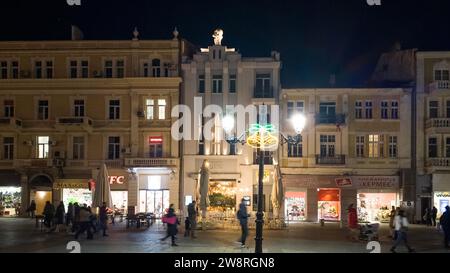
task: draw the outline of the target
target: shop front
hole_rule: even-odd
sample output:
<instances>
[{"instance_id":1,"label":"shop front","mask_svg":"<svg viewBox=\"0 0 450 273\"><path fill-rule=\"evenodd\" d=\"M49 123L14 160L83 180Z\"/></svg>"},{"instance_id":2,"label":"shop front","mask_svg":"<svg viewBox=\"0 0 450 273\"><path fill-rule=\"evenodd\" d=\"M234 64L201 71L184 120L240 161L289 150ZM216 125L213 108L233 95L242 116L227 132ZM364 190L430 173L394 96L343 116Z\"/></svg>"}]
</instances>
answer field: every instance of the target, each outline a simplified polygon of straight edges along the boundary
<instances>
[{"instance_id":1,"label":"shop front","mask_svg":"<svg viewBox=\"0 0 450 273\"><path fill-rule=\"evenodd\" d=\"M90 207L92 203L92 193L89 188L88 179L57 179L54 184L53 188L55 191L59 191L62 197L60 200L64 203L67 212L68 205L71 203L73 204L77 203L81 206L85 204Z\"/></svg>"},{"instance_id":2,"label":"shop front","mask_svg":"<svg viewBox=\"0 0 450 273\"><path fill-rule=\"evenodd\" d=\"M437 215L438 219L446 210L445 208L446 206L450 206L450 174L433 174L432 177L432 187L433 191L432 193L433 203L434 207L436 207L438 211Z\"/></svg>"},{"instance_id":3,"label":"shop front","mask_svg":"<svg viewBox=\"0 0 450 273\"><path fill-rule=\"evenodd\" d=\"M385 222L389 220L389 214L392 206L399 206L399 176L335 176L329 175L325 176L315 175L283 175L283 184L286 189L285 194L285 216L287 219L300 220L304 220L314 222L321 220L328 221L347 221L347 208L351 204L357 207L359 222ZM300 214L297 219L295 217Z\"/></svg>"},{"instance_id":4,"label":"shop front","mask_svg":"<svg viewBox=\"0 0 450 273\"><path fill-rule=\"evenodd\" d=\"M139 212L144 213L153 213L158 218L162 217L165 212L169 207L171 203L171 195L172 193L170 189L170 175L167 170L149 169L147 170L141 170L138 175L139 177L139 204L138 208Z\"/></svg>"},{"instance_id":5,"label":"shop front","mask_svg":"<svg viewBox=\"0 0 450 273\"><path fill-rule=\"evenodd\" d=\"M238 200L237 199L237 190L238 190L236 181L216 180L210 180L209 185L209 192L208 192L210 204L208 211L210 216L219 215L228 216L235 215L236 208Z\"/></svg>"},{"instance_id":6,"label":"shop front","mask_svg":"<svg viewBox=\"0 0 450 273\"><path fill-rule=\"evenodd\" d=\"M30 187L30 201L34 200L36 204L36 215L43 214L44 208L47 201L53 202L53 178L47 174L42 173L34 175L30 179L29 185Z\"/></svg>"},{"instance_id":7,"label":"shop front","mask_svg":"<svg viewBox=\"0 0 450 273\"><path fill-rule=\"evenodd\" d=\"M128 173L123 170L109 170L109 179L111 191L111 195L113 208L116 213L125 214L127 213L128 205L128 198L129 188L128 190L129 182L129 177Z\"/></svg>"},{"instance_id":8,"label":"shop front","mask_svg":"<svg viewBox=\"0 0 450 273\"><path fill-rule=\"evenodd\" d=\"M16 216L20 213L21 203L21 194L22 190L20 184L20 174L13 172L0 172L0 216Z\"/></svg>"}]
</instances>

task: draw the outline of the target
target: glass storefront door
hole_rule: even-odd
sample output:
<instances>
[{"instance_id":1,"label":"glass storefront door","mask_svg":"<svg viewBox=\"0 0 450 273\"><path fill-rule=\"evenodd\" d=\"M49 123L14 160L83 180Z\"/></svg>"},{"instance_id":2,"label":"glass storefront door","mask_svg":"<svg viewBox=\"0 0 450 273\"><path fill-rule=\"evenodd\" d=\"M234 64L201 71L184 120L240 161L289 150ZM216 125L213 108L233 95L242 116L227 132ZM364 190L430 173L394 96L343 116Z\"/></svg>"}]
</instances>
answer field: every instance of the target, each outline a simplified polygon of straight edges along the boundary
<instances>
[{"instance_id":1,"label":"glass storefront door","mask_svg":"<svg viewBox=\"0 0 450 273\"><path fill-rule=\"evenodd\" d=\"M165 212L165 210L169 208L169 198L170 190L140 190L140 212L150 213L154 213L157 217L161 217Z\"/></svg>"},{"instance_id":2,"label":"glass storefront door","mask_svg":"<svg viewBox=\"0 0 450 273\"><path fill-rule=\"evenodd\" d=\"M375 221L380 222L390 222L390 214L392 206L397 207L397 193L358 193L357 203L358 219L359 222L371 222Z\"/></svg>"}]
</instances>

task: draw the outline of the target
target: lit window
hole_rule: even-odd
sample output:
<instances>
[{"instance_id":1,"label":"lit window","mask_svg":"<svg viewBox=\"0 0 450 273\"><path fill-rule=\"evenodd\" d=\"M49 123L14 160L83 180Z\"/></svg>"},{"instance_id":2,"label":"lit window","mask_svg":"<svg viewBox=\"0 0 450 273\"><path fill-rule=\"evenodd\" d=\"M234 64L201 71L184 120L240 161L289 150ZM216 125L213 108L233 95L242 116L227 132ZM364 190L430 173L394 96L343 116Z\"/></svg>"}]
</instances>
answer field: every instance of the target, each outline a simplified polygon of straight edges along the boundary
<instances>
[{"instance_id":1,"label":"lit window","mask_svg":"<svg viewBox=\"0 0 450 273\"><path fill-rule=\"evenodd\" d=\"M146 99L146 119L150 120L154 119L154 100L152 99Z\"/></svg>"},{"instance_id":2,"label":"lit window","mask_svg":"<svg viewBox=\"0 0 450 273\"><path fill-rule=\"evenodd\" d=\"M166 100L164 99L158 99L158 119L160 120L164 120L166 117L165 113L166 111Z\"/></svg>"},{"instance_id":3,"label":"lit window","mask_svg":"<svg viewBox=\"0 0 450 273\"><path fill-rule=\"evenodd\" d=\"M49 157L49 137L47 136L38 136L37 139L37 157L41 159L44 159Z\"/></svg>"},{"instance_id":4,"label":"lit window","mask_svg":"<svg viewBox=\"0 0 450 273\"><path fill-rule=\"evenodd\" d=\"M380 158L384 156L384 149L383 136L381 135L369 135L369 157L372 158Z\"/></svg>"},{"instance_id":5,"label":"lit window","mask_svg":"<svg viewBox=\"0 0 450 273\"><path fill-rule=\"evenodd\" d=\"M149 177L148 175L148 190L160 190L161 188L161 176L154 175L150 175Z\"/></svg>"}]
</instances>

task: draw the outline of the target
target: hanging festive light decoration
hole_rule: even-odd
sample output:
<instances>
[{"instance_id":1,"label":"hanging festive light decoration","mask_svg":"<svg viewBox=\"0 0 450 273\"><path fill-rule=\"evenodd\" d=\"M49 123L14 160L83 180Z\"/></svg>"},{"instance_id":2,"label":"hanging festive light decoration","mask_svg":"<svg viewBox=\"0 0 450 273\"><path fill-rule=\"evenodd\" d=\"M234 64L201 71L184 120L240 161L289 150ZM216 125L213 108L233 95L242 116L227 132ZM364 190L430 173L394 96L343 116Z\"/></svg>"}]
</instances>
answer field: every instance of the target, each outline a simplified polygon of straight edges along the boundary
<instances>
[{"instance_id":1,"label":"hanging festive light decoration","mask_svg":"<svg viewBox=\"0 0 450 273\"><path fill-rule=\"evenodd\" d=\"M269 150L276 149L278 146L277 130L272 124L261 125L259 124L252 124L249 129L249 135L247 139L247 144L253 148L258 149L265 150Z\"/></svg>"}]
</instances>

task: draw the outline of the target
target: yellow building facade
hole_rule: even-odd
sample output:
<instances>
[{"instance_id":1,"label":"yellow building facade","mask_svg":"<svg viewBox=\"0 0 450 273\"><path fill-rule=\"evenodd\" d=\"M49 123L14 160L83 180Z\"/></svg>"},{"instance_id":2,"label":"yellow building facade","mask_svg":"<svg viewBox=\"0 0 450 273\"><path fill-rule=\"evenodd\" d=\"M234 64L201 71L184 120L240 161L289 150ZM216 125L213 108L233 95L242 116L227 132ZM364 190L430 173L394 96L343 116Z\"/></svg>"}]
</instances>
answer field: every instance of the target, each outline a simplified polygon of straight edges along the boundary
<instances>
[{"instance_id":1,"label":"yellow building facade","mask_svg":"<svg viewBox=\"0 0 450 273\"><path fill-rule=\"evenodd\" d=\"M179 59L189 51L189 44L175 36L172 40L141 41L136 38L129 41L62 41L0 42L0 143L2 150L0 157L0 188L8 198L4 211L11 215L15 213L11 208L20 205L23 214L32 200L36 201L38 208L36 213L42 213L44 201L65 202L91 203L91 193L88 188L89 182L96 179L99 168L104 164L108 167L113 203L118 210L125 211L129 209L139 212L152 212L159 214L172 203L178 206L179 194L179 149L177 141L172 140L170 132L172 123L171 108L179 103L179 89L181 81L179 74Z\"/></svg>"}]
</instances>

